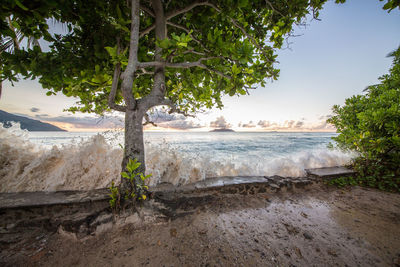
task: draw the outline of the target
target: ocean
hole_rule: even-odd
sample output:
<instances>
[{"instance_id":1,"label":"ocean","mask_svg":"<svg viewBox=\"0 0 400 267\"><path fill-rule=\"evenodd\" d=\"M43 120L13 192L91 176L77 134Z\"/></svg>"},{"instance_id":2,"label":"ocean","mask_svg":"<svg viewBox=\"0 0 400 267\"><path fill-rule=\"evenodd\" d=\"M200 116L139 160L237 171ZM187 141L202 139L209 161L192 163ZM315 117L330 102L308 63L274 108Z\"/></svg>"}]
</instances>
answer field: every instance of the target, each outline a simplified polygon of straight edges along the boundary
<instances>
[{"instance_id":1,"label":"ocean","mask_svg":"<svg viewBox=\"0 0 400 267\"><path fill-rule=\"evenodd\" d=\"M268 176L275 175L298 177L305 175L304 169L310 168L334 166L347 164L353 156L337 150L331 150L326 147L336 133L324 133L254 132L144 132L147 172L152 174L148 184L153 185L163 182L168 182L178 185L190 183L211 177L241 175L245 176L258 175ZM88 189L106 187L113 181L119 181L120 163L122 158L123 132L117 131L109 131L100 133L54 132L28 132L20 129L18 124L8 129L0 128L0 172L0 192L48 190Z\"/></svg>"}]
</instances>

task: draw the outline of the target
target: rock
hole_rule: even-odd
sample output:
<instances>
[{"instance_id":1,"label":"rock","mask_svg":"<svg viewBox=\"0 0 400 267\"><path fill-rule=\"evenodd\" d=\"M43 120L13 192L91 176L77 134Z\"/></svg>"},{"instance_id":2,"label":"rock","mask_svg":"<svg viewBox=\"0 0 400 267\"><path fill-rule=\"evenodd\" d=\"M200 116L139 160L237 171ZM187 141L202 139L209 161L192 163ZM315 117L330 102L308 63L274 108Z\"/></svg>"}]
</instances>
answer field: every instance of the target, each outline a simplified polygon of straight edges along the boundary
<instances>
[{"instance_id":1,"label":"rock","mask_svg":"<svg viewBox=\"0 0 400 267\"><path fill-rule=\"evenodd\" d=\"M313 238L313 236L307 232L304 232L303 235L306 239L312 240Z\"/></svg>"},{"instance_id":2,"label":"rock","mask_svg":"<svg viewBox=\"0 0 400 267\"><path fill-rule=\"evenodd\" d=\"M170 229L170 233L171 237L176 237L177 235L177 230L175 228L171 228L173 229Z\"/></svg>"},{"instance_id":3,"label":"rock","mask_svg":"<svg viewBox=\"0 0 400 267\"><path fill-rule=\"evenodd\" d=\"M107 222L109 223L104 223L97 226L95 232L97 234L101 233L106 232L113 228L113 222Z\"/></svg>"},{"instance_id":4,"label":"rock","mask_svg":"<svg viewBox=\"0 0 400 267\"><path fill-rule=\"evenodd\" d=\"M294 235L295 235L299 233L299 229L298 228L291 225L292 224L285 223L281 223L286 227L286 231L287 230L289 234Z\"/></svg>"},{"instance_id":5,"label":"rock","mask_svg":"<svg viewBox=\"0 0 400 267\"><path fill-rule=\"evenodd\" d=\"M332 249L328 249L327 253L332 256L337 257L337 255L336 251Z\"/></svg>"},{"instance_id":6,"label":"rock","mask_svg":"<svg viewBox=\"0 0 400 267\"><path fill-rule=\"evenodd\" d=\"M124 223L127 224L136 224L140 222L141 222L141 220L138 214L139 213L135 213L126 217Z\"/></svg>"},{"instance_id":7,"label":"rock","mask_svg":"<svg viewBox=\"0 0 400 267\"><path fill-rule=\"evenodd\" d=\"M76 240L78 240L76 234L71 232L69 232L65 230L64 230L62 226L59 226L58 231L57 231L59 235L67 239Z\"/></svg>"},{"instance_id":8,"label":"rock","mask_svg":"<svg viewBox=\"0 0 400 267\"><path fill-rule=\"evenodd\" d=\"M198 234L205 235L207 232L207 230L201 230L203 231L198 231Z\"/></svg>"},{"instance_id":9,"label":"rock","mask_svg":"<svg viewBox=\"0 0 400 267\"><path fill-rule=\"evenodd\" d=\"M279 190L280 188L277 184L273 183L270 183L269 185L272 189Z\"/></svg>"},{"instance_id":10,"label":"rock","mask_svg":"<svg viewBox=\"0 0 400 267\"><path fill-rule=\"evenodd\" d=\"M299 258L303 258L301 251L298 247L294 247L295 251L295 252Z\"/></svg>"}]
</instances>

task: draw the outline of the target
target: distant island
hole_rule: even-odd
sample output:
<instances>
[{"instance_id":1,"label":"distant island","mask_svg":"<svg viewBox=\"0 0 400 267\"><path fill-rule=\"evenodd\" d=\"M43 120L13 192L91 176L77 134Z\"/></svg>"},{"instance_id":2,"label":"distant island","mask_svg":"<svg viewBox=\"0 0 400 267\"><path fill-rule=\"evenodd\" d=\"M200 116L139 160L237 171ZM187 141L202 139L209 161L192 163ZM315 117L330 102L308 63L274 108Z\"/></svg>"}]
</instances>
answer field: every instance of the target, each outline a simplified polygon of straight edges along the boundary
<instances>
[{"instance_id":1,"label":"distant island","mask_svg":"<svg viewBox=\"0 0 400 267\"><path fill-rule=\"evenodd\" d=\"M216 129L209 131L212 132L235 132L235 131L231 129L222 128L220 129Z\"/></svg>"},{"instance_id":2,"label":"distant island","mask_svg":"<svg viewBox=\"0 0 400 267\"><path fill-rule=\"evenodd\" d=\"M11 127L11 122L16 122L20 123L20 125L21 129L25 129L29 131L67 131L48 123L44 123L38 120L31 119L26 117L16 115L0 110L0 123L3 123L4 127L7 128Z\"/></svg>"}]
</instances>

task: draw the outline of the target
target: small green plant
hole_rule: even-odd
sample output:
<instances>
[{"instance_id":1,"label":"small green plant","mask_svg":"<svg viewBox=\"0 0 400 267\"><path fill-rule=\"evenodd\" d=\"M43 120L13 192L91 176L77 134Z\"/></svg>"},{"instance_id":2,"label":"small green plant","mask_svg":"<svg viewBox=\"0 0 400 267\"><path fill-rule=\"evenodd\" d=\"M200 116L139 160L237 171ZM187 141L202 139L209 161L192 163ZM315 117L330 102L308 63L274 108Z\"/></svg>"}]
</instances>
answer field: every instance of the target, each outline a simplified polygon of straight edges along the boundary
<instances>
[{"instance_id":1,"label":"small green plant","mask_svg":"<svg viewBox=\"0 0 400 267\"><path fill-rule=\"evenodd\" d=\"M121 187L115 186L113 181L110 187L110 196L111 198L109 202L112 209L115 210L119 210L121 203L121 196L126 201L131 200L134 202L139 201L143 201L147 199L148 191L148 187L145 183L146 179L150 178L153 174L145 175L141 172L137 171L141 164L137 159L129 159L128 163L126 167L126 171L121 172L121 175L127 182L124 187L124 192L121 192Z\"/></svg>"},{"instance_id":2,"label":"small green plant","mask_svg":"<svg viewBox=\"0 0 400 267\"><path fill-rule=\"evenodd\" d=\"M110 205L112 209L115 209L120 206L120 197L119 188L115 186L115 184L113 180L112 183L110 187L109 188L110 192L109 196L112 198L109 201Z\"/></svg>"},{"instance_id":3,"label":"small green plant","mask_svg":"<svg viewBox=\"0 0 400 267\"><path fill-rule=\"evenodd\" d=\"M137 161L137 159L131 160L133 159L129 159L129 161L126 167L127 172L121 172L121 176L129 181L128 182L129 186L127 190L126 188L125 195L125 199L146 200L148 187L149 186L145 185L145 180L151 177L152 175L151 174L147 175L145 175L141 172L137 172L137 169L140 167L141 163Z\"/></svg>"},{"instance_id":4,"label":"small green plant","mask_svg":"<svg viewBox=\"0 0 400 267\"><path fill-rule=\"evenodd\" d=\"M333 179L327 182L330 185L335 185L339 187L350 186L358 185L368 187L377 188L384 191L400 192L400 177L396 175L394 171L389 171L379 162L373 162L371 161L367 163L361 158L356 158L353 163L352 167L356 172L356 176L345 177L341 177Z\"/></svg>"},{"instance_id":5,"label":"small green plant","mask_svg":"<svg viewBox=\"0 0 400 267\"><path fill-rule=\"evenodd\" d=\"M358 183L356 179L354 177L350 176L343 176L341 177L332 179L329 181L328 182L329 185L335 185L339 187L342 187L352 185L357 185Z\"/></svg>"}]
</instances>

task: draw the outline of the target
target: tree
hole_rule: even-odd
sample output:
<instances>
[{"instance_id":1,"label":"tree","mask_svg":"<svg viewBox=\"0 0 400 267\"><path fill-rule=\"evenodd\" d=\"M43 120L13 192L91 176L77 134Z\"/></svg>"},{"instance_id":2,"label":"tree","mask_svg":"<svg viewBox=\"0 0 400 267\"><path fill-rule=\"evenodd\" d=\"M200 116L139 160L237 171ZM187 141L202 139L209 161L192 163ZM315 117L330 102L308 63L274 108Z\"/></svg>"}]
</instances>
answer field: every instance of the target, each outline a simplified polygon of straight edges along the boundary
<instances>
[{"instance_id":1,"label":"tree","mask_svg":"<svg viewBox=\"0 0 400 267\"><path fill-rule=\"evenodd\" d=\"M6 22L8 27L8 31L12 33L8 36L5 36L0 39L0 54L3 52L7 51L11 53L12 53L16 50L19 50L21 42L25 39L27 39L27 48L37 46L40 48L39 41L32 36L30 36L26 38L25 37L18 29L18 24L12 16L8 16L10 17L6 17ZM0 79L0 97L1 99L2 89L2 82Z\"/></svg>"},{"instance_id":2,"label":"tree","mask_svg":"<svg viewBox=\"0 0 400 267\"><path fill-rule=\"evenodd\" d=\"M366 94L353 96L345 101L345 105L341 106L335 105L333 109L334 116L327 121L333 124L337 128L338 136L333 138L341 149L356 151L358 155L354 162L354 167L360 172L359 182L366 185L391 190L400 191L400 82L400 47L389 55L394 57L392 68L391 68L388 74L384 75L379 78L381 82L376 85L372 85L365 89Z\"/></svg>"},{"instance_id":3,"label":"tree","mask_svg":"<svg viewBox=\"0 0 400 267\"><path fill-rule=\"evenodd\" d=\"M289 1L267 0L263 1L233 0L164 1L160 0L142 1L137 0L127 1L117 0L99 1L93 0L59 1L53 0L19 1L6 0L2 2L0 29L2 36L14 37L9 27L4 22L6 17L12 16L19 31L26 36L42 37L51 44L48 52L36 48L19 50L14 53L3 52L0 59L1 69L0 80L17 81L20 74L25 78L38 79L49 95L58 92L80 98L78 106L72 107L71 111L103 113L112 110L125 112L125 143L122 167L125 171L129 159L136 159L141 164L138 171L145 172L143 136L143 120L148 118L147 110L159 105L170 106L171 112L192 113L203 108L222 107L221 96L226 95L244 95L258 84L264 85L267 79L277 79L280 71L275 68L276 52L282 45L286 36L290 35L293 25L302 22L310 13L315 19L326 0L295 0ZM64 35L49 35L47 23L50 17L68 25L69 32ZM123 178L123 188L130 187Z\"/></svg>"}]
</instances>

